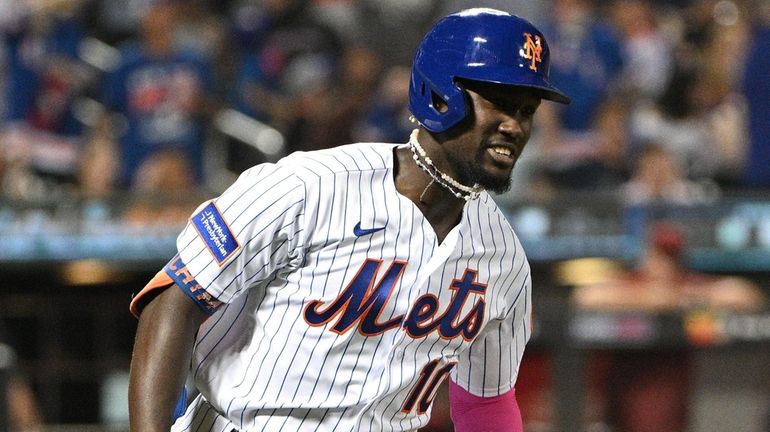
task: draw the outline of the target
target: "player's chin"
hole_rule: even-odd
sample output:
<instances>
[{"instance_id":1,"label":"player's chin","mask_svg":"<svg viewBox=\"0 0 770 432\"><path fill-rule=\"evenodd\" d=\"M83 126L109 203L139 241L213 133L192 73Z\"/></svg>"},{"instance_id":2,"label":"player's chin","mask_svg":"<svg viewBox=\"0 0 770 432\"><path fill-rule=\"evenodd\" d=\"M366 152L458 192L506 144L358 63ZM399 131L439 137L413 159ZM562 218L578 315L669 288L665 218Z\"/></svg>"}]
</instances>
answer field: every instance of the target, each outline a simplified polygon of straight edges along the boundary
<instances>
[{"instance_id":1,"label":"player's chin","mask_svg":"<svg viewBox=\"0 0 770 432\"><path fill-rule=\"evenodd\" d=\"M500 194L508 191L511 186L511 169L503 170L498 169L496 170L487 170L481 173L477 178L476 183L480 185L484 189L490 192Z\"/></svg>"}]
</instances>

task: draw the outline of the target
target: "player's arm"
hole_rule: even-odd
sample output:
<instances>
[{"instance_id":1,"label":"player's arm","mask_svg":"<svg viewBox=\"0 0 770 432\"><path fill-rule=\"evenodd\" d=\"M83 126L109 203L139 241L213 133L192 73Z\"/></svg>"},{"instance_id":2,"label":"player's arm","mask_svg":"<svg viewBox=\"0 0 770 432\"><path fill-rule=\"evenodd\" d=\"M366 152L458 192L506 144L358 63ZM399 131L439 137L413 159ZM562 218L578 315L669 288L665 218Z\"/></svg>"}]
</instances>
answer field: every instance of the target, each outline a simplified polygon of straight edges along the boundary
<instances>
[{"instance_id":1,"label":"player's arm","mask_svg":"<svg viewBox=\"0 0 770 432\"><path fill-rule=\"evenodd\" d=\"M472 394L449 379L449 395L451 416L456 432L523 432L523 424L521 414L515 396L515 389L510 390L498 396L490 397L480 397Z\"/></svg>"},{"instance_id":2,"label":"player's arm","mask_svg":"<svg viewBox=\"0 0 770 432\"><path fill-rule=\"evenodd\" d=\"M517 275L511 282L511 301L505 314L489 320L482 331L471 344L469 348L459 354L457 366L450 374L449 393L451 416L457 432L519 432L523 431L521 414L516 400L514 387L525 346L531 334L531 283L528 262L514 263L514 268L519 268Z\"/></svg>"},{"instance_id":3,"label":"player's arm","mask_svg":"<svg viewBox=\"0 0 770 432\"><path fill-rule=\"evenodd\" d=\"M135 432L168 432L171 426L174 408L185 381L191 359L193 345L198 328L208 316L176 285L172 284L144 306L140 316L131 365L129 391L130 431Z\"/></svg>"}]
</instances>

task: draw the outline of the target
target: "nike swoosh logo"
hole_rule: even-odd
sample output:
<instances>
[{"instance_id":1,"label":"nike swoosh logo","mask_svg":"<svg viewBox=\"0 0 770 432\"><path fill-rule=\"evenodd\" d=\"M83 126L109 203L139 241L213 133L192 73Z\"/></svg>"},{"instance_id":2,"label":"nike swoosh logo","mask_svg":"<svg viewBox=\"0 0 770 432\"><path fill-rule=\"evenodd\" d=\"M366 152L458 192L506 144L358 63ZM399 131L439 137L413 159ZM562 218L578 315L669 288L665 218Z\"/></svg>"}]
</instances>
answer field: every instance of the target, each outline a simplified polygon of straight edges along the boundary
<instances>
[{"instance_id":1,"label":"nike swoosh logo","mask_svg":"<svg viewBox=\"0 0 770 432\"><path fill-rule=\"evenodd\" d=\"M361 228L360 224L362 223L358 222L353 229L353 231L354 235L358 237L368 235L385 229L385 226L376 228L364 229Z\"/></svg>"}]
</instances>

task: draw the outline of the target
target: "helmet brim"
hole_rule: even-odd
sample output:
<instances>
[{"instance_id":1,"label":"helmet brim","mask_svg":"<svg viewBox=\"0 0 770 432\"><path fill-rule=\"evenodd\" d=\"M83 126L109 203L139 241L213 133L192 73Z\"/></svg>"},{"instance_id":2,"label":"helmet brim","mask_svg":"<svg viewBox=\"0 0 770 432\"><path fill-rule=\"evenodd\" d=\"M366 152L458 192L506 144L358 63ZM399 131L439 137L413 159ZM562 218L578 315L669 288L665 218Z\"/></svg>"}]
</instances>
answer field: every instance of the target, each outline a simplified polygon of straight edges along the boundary
<instances>
[{"instance_id":1,"label":"helmet brim","mask_svg":"<svg viewBox=\"0 0 770 432\"><path fill-rule=\"evenodd\" d=\"M541 98L547 100L567 105L571 103L571 99L559 90L552 86L548 86L526 85L519 85L519 86L532 88L541 91Z\"/></svg>"},{"instance_id":2,"label":"helmet brim","mask_svg":"<svg viewBox=\"0 0 770 432\"><path fill-rule=\"evenodd\" d=\"M537 90L541 98L547 100L563 104L571 104L571 99L566 94L545 80L536 78L532 79L522 79L518 76L516 80L505 79L508 77L492 77L484 79L480 79L472 77L455 76L455 81L460 80L477 81L508 86L521 87Z\"/></svg>"}]
</instances>

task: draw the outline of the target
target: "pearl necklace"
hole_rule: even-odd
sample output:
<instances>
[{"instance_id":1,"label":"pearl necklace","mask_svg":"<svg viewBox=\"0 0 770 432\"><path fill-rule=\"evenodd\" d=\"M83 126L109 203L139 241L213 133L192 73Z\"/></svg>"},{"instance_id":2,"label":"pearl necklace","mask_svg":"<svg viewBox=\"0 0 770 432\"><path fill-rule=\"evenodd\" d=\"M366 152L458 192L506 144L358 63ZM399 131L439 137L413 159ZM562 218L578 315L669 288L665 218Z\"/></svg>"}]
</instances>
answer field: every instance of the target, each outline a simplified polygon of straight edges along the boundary
<instances>
[{"instance_id":1,"label":"pearl necklace","mask_svg":"<svg viewBox=\"0 0 770 432\"><path fill-rule=\"evenodd\" d=\"M476 184L472 187L464 185L445 173L436 168L432 161L420 144L417 139L418 130L416 128L411 134L409 140L410 148L413 153L413 158L416 164L432 178L432 182L436 182L448 190L458 198L463 199L467 201L478 198L483 189Z\"/></svg>"}]
</instances>

